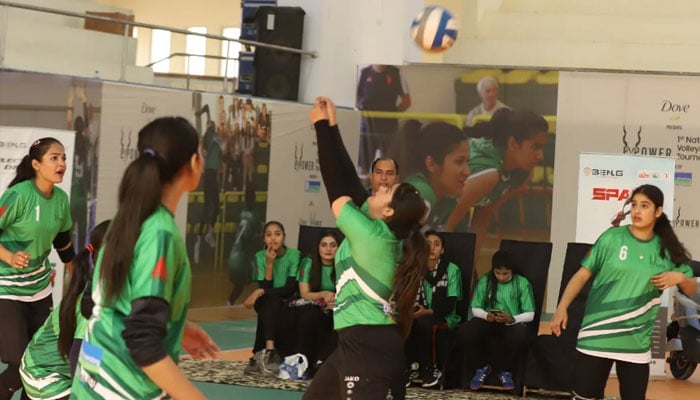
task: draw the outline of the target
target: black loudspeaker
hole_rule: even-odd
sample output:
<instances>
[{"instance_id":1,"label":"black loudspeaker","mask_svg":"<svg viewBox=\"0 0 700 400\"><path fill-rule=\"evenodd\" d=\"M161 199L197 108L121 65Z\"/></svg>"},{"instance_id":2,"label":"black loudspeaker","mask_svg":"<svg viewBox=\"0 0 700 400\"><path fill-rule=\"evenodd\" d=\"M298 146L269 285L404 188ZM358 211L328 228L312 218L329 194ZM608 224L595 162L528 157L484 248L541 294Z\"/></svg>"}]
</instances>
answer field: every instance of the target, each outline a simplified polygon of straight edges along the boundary
<instances>
[{"instance_id":1,"label":"black loudspeaker","mask_svg":"<svg viewBox=\"0 0 700 400\"><path fill-rule=\"evenodd\" d=\"M257 46L255 50L255 74L253 95L261 97L298 101L299 82L301 55L293 53ZM276 45L301 49L303 32L304 9L297 7L266 7L258 7L255 17L257 36L257 41Z\"/></svg>"}]
</instances>

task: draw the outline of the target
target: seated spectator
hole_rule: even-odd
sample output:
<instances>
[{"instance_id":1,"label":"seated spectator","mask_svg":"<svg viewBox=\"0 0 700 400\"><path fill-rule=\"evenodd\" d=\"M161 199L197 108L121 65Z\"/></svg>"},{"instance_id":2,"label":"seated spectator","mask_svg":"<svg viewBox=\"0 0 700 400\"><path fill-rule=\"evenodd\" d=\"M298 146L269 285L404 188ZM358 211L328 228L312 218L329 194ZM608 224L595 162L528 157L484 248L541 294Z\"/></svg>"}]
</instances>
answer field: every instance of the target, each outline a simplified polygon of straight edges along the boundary
<instances>
[{"instance_id":1,"label":"seated spectator","mask_svg":"<svg viewBox=\"0 0 700 400\"><path fill-rule=\"evenodd\" d=\"M339 243L339 235L335 232L329 230L321 233L315 252L312 256L302 259L297 278L301 300L296 300L293 304L298 305L297 326L297 350L306 356L309 364L309 371L306 376L312 376L317 366L334 350L337 341L337 337L333 328L333 309L335 298L335 286L336 282L335 265L335 257Z\"/></svg>"},{"instance_id":2,"label":"seated spectator","mask_svg":"<svg viewBox=\"0 0 700 400\"><path fill-rule=\"evenodd\" d=\"M467 117L466 126L474 126L474 118L478 115L493 115L498 109L505 108L511 108L498 99L498 81L494 78L490 76L485 76L478 82L476 87L480 98L482 99L482 102L476 106L468 113Z\"/></svg>"},{"instance_id":3,"label":"seated spectator","mask_svg":"<svg viewBox=\"0 0 700 400\"><path fill-rule=\"evenodd\" d=\"M296 249L289 248L284 244L285 234L283 225L276 221L268 221L263 228L265 249L258 251L255 255L253 278L260 285L244 300L244 305L249 308L254 308L257 313L257 320L256 337L253 349L254 354L244 372L249 374L262 372L277 375L284 353L276 348L276 342L281 338L289 339L288 331L293 330L293 317L288 305L296 289L296 281L300 260L300 252Z\"/></svg>"},{"instance_id":4,"label":"seated spectator","mask_svg":"<svg viewBox=\"0 0 700 400\"><path fill-rule=\"evenodd\" d=\"M456 302L462 298L461 272L458 266L443 258L444 250L444 240L437 232L430 230L424 234L430 249L428 262L422 284L419 288L411 332L405 346L408 361L418 361L419 371L411 371L407 386L420 376L423 387L432 387L438 384L442 376L441 370L437 367L436 352L436 337L439 330L450 330L455 328L459 323L461 319L456 310Z\"/></svg>"},{"instance_id":5,"label":"seated spectator","mask_svg":"<svg viewBox=\"0 0 700 400\"><path fill-rule=\"evenodd\" d=\"M534 320L535 303L532 286L526 278L512 271L512 255L504 251L497 251L492 258L492 270L480 278L476 286L471 309L473 318L459 328L459 336L467 357L467 371L476 370L470 384L471 390L478 390L491 372L495 370L504 389L512 391L515 387L512 376L516 364L517 356L521 351L528 334L528 323Z\"/></svg>"}]
</instances>

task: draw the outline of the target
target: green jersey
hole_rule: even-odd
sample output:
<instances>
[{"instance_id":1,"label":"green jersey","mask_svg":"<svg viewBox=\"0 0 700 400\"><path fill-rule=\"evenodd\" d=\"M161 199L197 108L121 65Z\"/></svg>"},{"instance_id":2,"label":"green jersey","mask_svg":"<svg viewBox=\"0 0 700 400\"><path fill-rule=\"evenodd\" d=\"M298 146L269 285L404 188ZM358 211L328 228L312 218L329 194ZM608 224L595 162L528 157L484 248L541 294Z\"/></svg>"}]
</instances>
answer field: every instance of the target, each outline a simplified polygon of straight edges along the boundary
<instances>
[{"instance_id":1,"label":"green jersey","mask_svg":"<svg viewBox=\"0 0 700 400\"><path fill-rule=\"evenodd\" d=\"M24 251L30 255L29 265L25 268L17 269L0 260L0 299L4 299L31 302L45 298L51 294L51 268L48 258L51 251L53 241L59 232L69 231L72 226L68 196L63 190L54 185L52 195L46 196L37 189L33 180L26 180L7 189L0 198L0 243L10 252Z\"/></svg>"},{"instance_id":2,"label":"green jersey","mask_svg":"<svg viewBox=\"0 0 700 400\"><path fill-rule=\"evenodd\" d=\"M134 362L122 336L127 318L131 313L131 305L134 300L147 297L161 298L169 304L169 318L163 344L173 362L178 362L191 288L191 272L184 241L172 214L162 205L143 222L133 253L133 257L124 288L110 304L102 296L103 291L101 279L93 279L93 297L95 304L85 335L80 354L77 375L73 383L72 394L79 399L117 398L122 399L156 399L165 398L167 394L146 376L141 367ZM95 272L95 276L100 277L103 249L98 256Z\"/></svg>"},{"instance_id":3,"label":"green jersey","mask_svg":"<svg viewBox=\"0 0 700 400\"><path fill-rule=\"evenodd\" d=\"M524 276L514 273L511 280L503 283L497 282L496 299L492 307L486 304L487 296L489 272L481 277L478 281L472 302L471 307L481 309L487 312L494 310L505 311L512 316L535 311L534 293L531 285L528 280Z\"/></svg>"},{"instance_id":4,"label":"green jersey","mask_svg":"<svg viewBox=\"0 0 700 400\"><path fill-rule=\"evenodd\" d=\"M423 287L427 308L433 309L433 294L439 286L446 287L446 297L454 297L459 301L462 297L462 284L461 273L459 267L453 263L449 263L447 269L446 274L438 281L436 286L434 288L429 281L425 279L423 281ZM447 322L449 329L455 328L461 320L461 317L456 313L456 306L449 314L445 316L445 321ZM435 274L437 269L429 272Z\"/></svg>"},{"instance_id":5,"label":"green jersey","mask_svg":"<svg viewBox=\"0 0 700 400\"><path fill-rule=\"evenodd\" d=\"M330 265L322 265L321 270L321 282L319 291L335 291L335 283L332 278L334 266ZM305 257L301 262L297 278L298 281L304 283L309 283L312 264L312 260L308 257Z\"/></svg>"},{"instance_id":6,"label":"green jersey","mask_svg":"<svg viewBox=\"0 0 700 400\"><path fill-rule=\"evenodd\" d=\"M282 256L278 256L275 260L272 267L273 273L272 280L273 288L277 288L285 286L288 276L296 279L298 272L301 254L297 249L287 248ZM253 271L253 280L258 281L265 281L265 267L266 263L265 250L260 250L255 255L255 265Z\"/></svg>"},{"instance_id":7,"label":"green jersey","mask_svg":"<svg viewBox=\"0 0 700 400\"><path fill-rule=\"evenodd\" d=\"M499 146L494 143L492 139L486 138L471 138L469 141L470 157L468 162L472 177L478 176L479 174L491 171L497 171L500 177L496 186L476 203L475 206L487 206L491 204L510 190L518 187L523 184L529 175L529 172L522 170L514 170L509 172L503 171L503 164L504 150Z\"/></svg>"},{"instance_id":8,"label":"green jersey","mask_svg":"<svg viewBox=\"0 0 700 400\"><path fill-rule=\"evenodd\" d=\"M456 206L458 201L457 196L446 196L438 200L432 187L423 173L418 173L408 177L406 181L414 186L425 200L429 203L430 211L428 218L425 224L426 227L439 231L443 230L449 217ZM467 225L461 222L454 230L460 232L467 231Z\"/></svg>"},{"instance_id":9,"label":"green jersey","mask_svg":"<svg viewBox=\"0 0 700 400\"><path fill-rule=\"evenodd\" d=\"M346 237L340 245L336 254L337 293L334 311L334 326L336 330L355 325L379 325L394 324L393 308L388 301L392 293L393 280L396 266L402 251L401 241L396 238L384 221L370 218L359 210L351 201L343 206L336 224Z\"/></svg>"},{"instance_id":10,"label":"green jersey","mask_svg":"<svg viewBox=\"0 0 700 400\"><path fill-rule=\"evenodd\" d=\"M20 366L20 373L25 391L31 399L59 399L70 394L72 379L69 362L59 354L57 343L60 330L59 318L60 308L55 306L45 322L37 331L28 345L23 355ZM87 322L80 312L80 297L76 304L76 329L73 337L82 338Z\"/></svg>"},{"instance_id":11,"label":"green jersey","mask_svg":"<svg viewBox=\"0 0 700 400\"><path fill-rule=\"evenodd\" d=\"M205 132L203 140L203 145L205 152L206 150L205 167L207 169L218 169L221 163L221 155L222 151L221 146L221 140L214 127L209 127Z\"/></svg>"},{"instance_id":12,"label":"green jersey","mask_svg":"<svg viewBox=\"0 0 700 400\"><path fill-rule=\"evenodd\" d=\"M581 328L578 337L577 349L583 353L594 356L636 363L648 363L652 360L650 351L653 327L658 314L661 292L651 282L652 276L667 271L676 270L692 278L692 269L684 264L676 268L667 254L663 259L660 255L661 241L657 235L645 242L634 237L627 226L609 229L600 236L581 264L595 276L588 298Z\"/></svg>"}]
</instances>

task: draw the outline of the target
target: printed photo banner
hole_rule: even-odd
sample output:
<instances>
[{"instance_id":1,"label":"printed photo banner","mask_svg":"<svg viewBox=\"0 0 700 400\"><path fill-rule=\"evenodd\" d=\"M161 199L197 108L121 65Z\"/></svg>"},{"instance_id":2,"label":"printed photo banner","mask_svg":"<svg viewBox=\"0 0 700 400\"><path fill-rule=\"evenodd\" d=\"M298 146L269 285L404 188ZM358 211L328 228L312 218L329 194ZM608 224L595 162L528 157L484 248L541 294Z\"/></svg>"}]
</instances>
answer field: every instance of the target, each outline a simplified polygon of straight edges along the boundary
<instances>
[{"instance_id":1,"label":"printed photo banner","mask_svg":"<svg viewBox=\"0 0 700 400\"><path fill-rule=\"evenodd\" d=\"M28 154L29 148L35 140L45 137L53 137L59 140L64 146L68 165L62 183L56 184L70 196L71 190L72 169L70 167L71 156L74 152L75 132L55 129L23 127L10 127L0 126L0 163L0 194L4 191L15 176L17 166L24 156ZM63 288L64 265L60 260L56 251L52 250L49 256L49 260L55 273L53 296L54 304L58 304L62 296Z\"/></svg>"}]
</instances>

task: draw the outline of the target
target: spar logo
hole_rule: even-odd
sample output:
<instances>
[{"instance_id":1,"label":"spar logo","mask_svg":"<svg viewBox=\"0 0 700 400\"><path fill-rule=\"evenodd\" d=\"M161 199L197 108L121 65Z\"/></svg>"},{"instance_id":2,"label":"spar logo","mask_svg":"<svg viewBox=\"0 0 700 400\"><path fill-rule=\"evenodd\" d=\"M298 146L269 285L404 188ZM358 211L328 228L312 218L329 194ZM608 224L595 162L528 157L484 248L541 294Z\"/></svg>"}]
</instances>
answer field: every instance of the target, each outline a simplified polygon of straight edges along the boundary
<instances>
[{"instance_id":1,"label":"spar logo","mask_svg":"<svg viewBox=\"0 0 700 400\"><path fill-rule=\"evenodd\" d=\"M636 131L632 130L628 130L624 124L622 128L623 133L622 137L623 149L623 154L639 155L644 156L671 157L672 153L671 148L654 146L641 146L642 140L642 125Z\"/></svg>"},{"instance_id":2,"label":"spar logo","mask_svg":"<svg viewBox=\"0 0 700 400\"><path fill-rule=\"evenodd\" d=\"M630 189L612 188L599 187L595 187L591 190L593 191L592 199L602 201L624 201L630 198Z\"/></svg>"}]
</instances>

